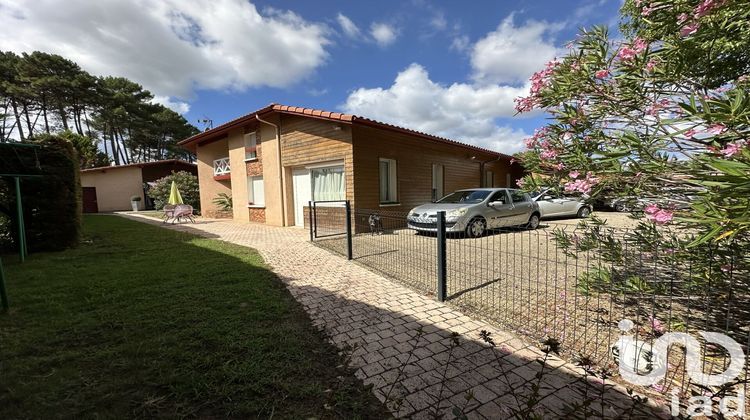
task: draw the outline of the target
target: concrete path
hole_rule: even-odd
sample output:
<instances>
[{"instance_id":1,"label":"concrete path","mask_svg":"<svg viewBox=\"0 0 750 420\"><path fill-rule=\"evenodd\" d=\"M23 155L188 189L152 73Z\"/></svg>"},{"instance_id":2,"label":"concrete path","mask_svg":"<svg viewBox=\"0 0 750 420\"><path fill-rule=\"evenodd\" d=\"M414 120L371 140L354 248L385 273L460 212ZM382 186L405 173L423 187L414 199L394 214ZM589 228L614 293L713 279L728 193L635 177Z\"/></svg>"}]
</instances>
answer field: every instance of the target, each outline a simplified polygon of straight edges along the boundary
<instances>
[{"instance_id":1,"label":"concrete path","mask_svg":"<svg viewBox=\"0 0 750 420\"><path fill-rule=\"evenodd\" d=\"M190 232L256 249L306 310L315 325L324 331L333 343L348 355L350 364L356 374L397 417L434 418L436 414L451 419L463 413L468 418L508 418L526 406L534 387L538 385L540 402L535 405L534 412L547 418L570 417L568 404L587 401L594 417L631 417L630 410L636 405L635 416L641 416L654 407L634 403L621 386L586 375L583 369L554 357L548 357L540 350L517 337L416 292L310 243L307 231L296 228L281 228L255 224L243 224L220 220L200 219L196 224L162 225L166 228ZM157 220L133 214L121 214L128 218L161 225ZM479 337L482 330L489 332L496 346L489 345Z\"/></svg>"}]
</instances>

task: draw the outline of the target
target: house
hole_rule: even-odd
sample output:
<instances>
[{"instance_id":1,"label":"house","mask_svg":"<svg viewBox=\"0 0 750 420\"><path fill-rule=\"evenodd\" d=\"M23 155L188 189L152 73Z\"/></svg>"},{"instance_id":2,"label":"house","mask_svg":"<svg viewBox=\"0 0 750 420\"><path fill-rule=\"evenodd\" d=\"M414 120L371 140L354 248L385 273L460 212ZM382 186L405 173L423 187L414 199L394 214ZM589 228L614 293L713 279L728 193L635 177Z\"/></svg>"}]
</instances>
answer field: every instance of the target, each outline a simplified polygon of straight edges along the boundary
<instances>
[{"instance_id":1,"label":"house","mask_svg":"<svg viewBox=\"0 0 750 420\"><path fill-rule=\"evenodd\" d=\"M507 155L478 147L353 115L304 108L272 104L266 107L181 141L180 145L196 154L200 189L201 208L204 215L217 217L223 213L212 202L221 192L231 195L234 203L232 216L235 221L256 221L278 226L306 226L306 208L310 200L350 200L354 208L375 210L404 211L458 189L485 186L512 186L524 170Z\"/></svg>"},{"instance_id":2,"label":"house","mask_svg":"<svg viewBox=\"0 0 750 420\"><path fill-rule=\"evenodd\" d=\"M139 204L139 209L144 209L148 206L144 190L148 183L155 181L174 172L185 171L198 175L196 164L176 159L152 162L84 169L80 171L80 178L82 189L83 212L90 213L132 210L130 198L138 195L142 200Z\"/></svg>"}]
</instances>

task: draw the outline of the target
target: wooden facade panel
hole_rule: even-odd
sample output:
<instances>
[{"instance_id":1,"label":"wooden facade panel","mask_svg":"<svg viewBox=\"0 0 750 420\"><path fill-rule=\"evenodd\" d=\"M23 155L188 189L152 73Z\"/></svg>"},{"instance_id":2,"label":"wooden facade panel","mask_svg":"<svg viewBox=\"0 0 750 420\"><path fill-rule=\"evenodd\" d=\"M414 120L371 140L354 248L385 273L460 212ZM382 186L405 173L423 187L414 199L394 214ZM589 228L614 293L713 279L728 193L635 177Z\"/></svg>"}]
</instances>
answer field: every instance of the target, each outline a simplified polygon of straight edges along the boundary
<instances>
[{"instance_id":1,"label":"wooden facade panel","mask_svg":"<svg viewBox=\"0 0 750 420\"><path fill-rule=\"evenodd\" d=\"M464 188L475 188L481 185L480 162L490 160L494 156L458 146L438 143L404 134L369 127L355 126L353 133L354 180L356 187L355 200L359 209L376 209L380 207L379 186L379 158L395 159L397 163L397 197L400 205L386 208L395 211L406 211L417 205L432 201L432 164L441 164L444 168L444 189L445 193ZM498 172L494 175L499 178L501 170L507 172L507 161L498 161L491 166Z\"/></svg>"},{"instance_id":2,"label":"wooden facade panel","mask_svg":"<svg viewBox=\"0 0 750 420\"><path fill-rule=\"evenodd\" d=\"M351 126L343 123L339 124L335 122L312 118L283 115L281 119L282 165L289 168L334 161L344 161L347 200L354 200L354 186L352 150L352 135ZM293 194L290 188L289 195Z\"/></svg>"}]
</instances>

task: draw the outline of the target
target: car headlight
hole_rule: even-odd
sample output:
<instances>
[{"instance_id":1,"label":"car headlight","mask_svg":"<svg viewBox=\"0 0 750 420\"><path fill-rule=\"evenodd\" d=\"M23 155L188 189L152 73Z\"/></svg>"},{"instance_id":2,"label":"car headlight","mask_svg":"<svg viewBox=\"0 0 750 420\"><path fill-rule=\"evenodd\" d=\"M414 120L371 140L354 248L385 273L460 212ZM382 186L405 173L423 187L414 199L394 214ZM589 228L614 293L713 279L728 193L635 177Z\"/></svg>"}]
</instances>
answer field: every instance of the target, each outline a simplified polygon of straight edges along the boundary
<instances>
[{"instance_id":1,"label":"car headlight","mask_svg":"<svg viewBox=\"0 0 750 420\"><path fill-rule=\"evenodd\" d=\"M413 209L409 211L407 215L407 217L411 217L413 216L415 212L414 213L414 209Z\"/></svg>"},{"instance_id":2,"label":"car headlight","mask_svg":"<svg viewBox=\"0 0 750 420\"><path fill-rule=\"evenodd\" d=\"M446 213L446 219L452 219L454 220L459 218L464 215L468 212L468 208L461 208L457 209L451 210Z\"/></svg>"}]
</instances>

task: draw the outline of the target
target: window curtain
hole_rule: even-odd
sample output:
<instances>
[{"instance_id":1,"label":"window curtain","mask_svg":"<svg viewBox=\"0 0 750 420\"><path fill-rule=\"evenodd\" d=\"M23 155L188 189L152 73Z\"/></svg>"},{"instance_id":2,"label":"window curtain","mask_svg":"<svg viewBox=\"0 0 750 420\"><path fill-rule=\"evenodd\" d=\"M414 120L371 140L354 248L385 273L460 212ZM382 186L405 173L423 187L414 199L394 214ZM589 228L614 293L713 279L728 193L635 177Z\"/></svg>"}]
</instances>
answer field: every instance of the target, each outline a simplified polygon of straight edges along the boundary
<instances>
[{"instance_id":1,"label":"window curtain","mask_svg":"<svg viewBox=\"0 0 750 420\"><path fill-rule=\"evenodd\" d=\"M379 179L380 183L380 202L383 203L388 201L389 197L390 173L389 168L389 162L385 161L380 161L380 175Z\"/></svg>"},{"instance_id":2,"label":"window curtain","mask_svg":"<svg viewBox=\"0 0 750 420\"><path fill-rule=\"evenodd\" d=\"M313 196L314 200L322 201L341 200L345 200L345 181L343 168L323 168L312 170L313 184Z\"/></svg>"}]
</instances>

